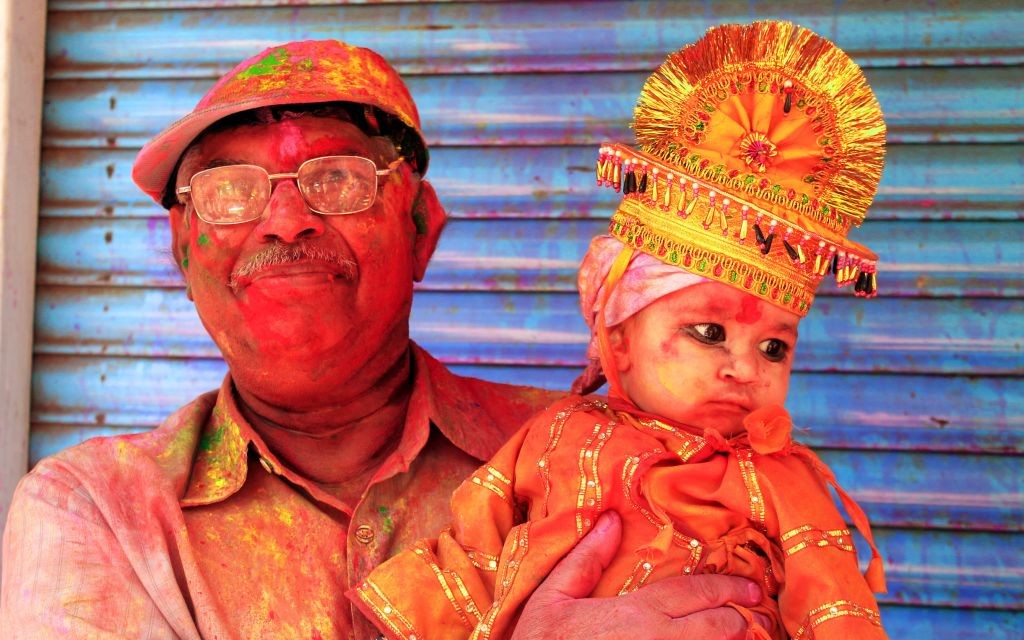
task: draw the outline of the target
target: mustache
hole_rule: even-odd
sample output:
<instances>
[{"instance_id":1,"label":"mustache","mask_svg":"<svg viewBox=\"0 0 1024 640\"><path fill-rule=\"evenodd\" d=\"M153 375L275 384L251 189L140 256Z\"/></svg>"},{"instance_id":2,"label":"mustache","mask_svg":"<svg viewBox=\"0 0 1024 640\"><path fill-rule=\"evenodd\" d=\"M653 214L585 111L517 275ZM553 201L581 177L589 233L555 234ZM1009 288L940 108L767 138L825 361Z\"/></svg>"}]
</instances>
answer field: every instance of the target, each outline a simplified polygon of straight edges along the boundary
<instances>
[{"instance_id":1,"label":"mustache","mask_svg":"<svg viewBox=\"0 0 1024 640\"><path fill-rule=\"evenodd\" d=\"M309 260L331 264L338 268L338 277L348 280L354 280L356 273L356 263L350 259L334 251L313 245L303 244L287 244L280 242L274 242L250 257L241 265L231 272L228 285L237 292L243 281L249 279L260 271L274 266Z\"/></svg>"}]
</instances>

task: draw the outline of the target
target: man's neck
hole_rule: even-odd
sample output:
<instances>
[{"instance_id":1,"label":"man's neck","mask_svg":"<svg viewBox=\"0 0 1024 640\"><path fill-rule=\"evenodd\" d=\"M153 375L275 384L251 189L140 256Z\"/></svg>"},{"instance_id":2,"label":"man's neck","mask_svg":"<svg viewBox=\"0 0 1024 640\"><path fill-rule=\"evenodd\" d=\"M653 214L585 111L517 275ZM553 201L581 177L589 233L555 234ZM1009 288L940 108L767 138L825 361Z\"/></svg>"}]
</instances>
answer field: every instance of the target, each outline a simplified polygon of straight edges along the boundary
<instances>
[{"instance_id":1,"label":"man's neck","mask_svg":"<svg viewBox=\"0 0 1024 640\"><path fill-rule=\"evenodd\" d=\"M270 404L241 388L237 388L239 410L268 447L283 463L296 473L321 486L347 503L357 499L377 468L395 449L401 439L412 389L412 373L409 353L405 352L382 376L373 381L350 386L358 392L349 394L350 399L311 410L295 411Z\"/></svg>"}]
</instances>

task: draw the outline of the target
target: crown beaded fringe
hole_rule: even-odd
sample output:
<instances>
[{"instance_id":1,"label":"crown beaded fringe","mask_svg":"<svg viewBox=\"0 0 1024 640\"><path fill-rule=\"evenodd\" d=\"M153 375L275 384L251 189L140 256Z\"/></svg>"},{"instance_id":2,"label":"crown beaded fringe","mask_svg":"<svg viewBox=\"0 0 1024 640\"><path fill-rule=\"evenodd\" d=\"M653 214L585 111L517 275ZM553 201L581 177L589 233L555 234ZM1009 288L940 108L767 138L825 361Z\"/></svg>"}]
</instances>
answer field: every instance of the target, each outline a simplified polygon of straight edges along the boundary
<instances>
[{"instance_id":1,"label":"crown beaded fringe","mask_svg":"<svg viewBox=\"0 0 1024 640\"><path fill-rule=\"evenodd\" d=\"M689 218L700 201L705 212L699 224L707 233L714 229L721 232L722 237L742 245L753 241L766 259L773 253L783 254L797 267L817 282L826 275L833 274L838 287L853 285L856 295L866 297L877 296L877 264L875 260L819 239L754 205L725 197L710 184L690 176L675 174L631 153L629 149L620 145L601 146L596 169L597 184L623 192L624 198L633 198L683 220ZM685 267L690 253L682 257ZM621 222L612 221L612 228ZM662 244L668 239L658 238Z\"/></svg>"}]
</instances>

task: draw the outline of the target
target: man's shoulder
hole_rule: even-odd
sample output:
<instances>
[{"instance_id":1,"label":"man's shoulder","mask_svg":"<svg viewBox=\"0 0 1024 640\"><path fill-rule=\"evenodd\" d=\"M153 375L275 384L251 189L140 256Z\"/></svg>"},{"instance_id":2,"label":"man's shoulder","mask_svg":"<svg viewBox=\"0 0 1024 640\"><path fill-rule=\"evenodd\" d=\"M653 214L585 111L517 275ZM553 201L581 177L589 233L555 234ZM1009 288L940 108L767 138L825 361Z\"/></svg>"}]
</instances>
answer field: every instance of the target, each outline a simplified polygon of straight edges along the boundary
<instances>
[{"instance_id":1,"label":"man's shoulder","mask_svg":"<svg viewBox=\"0 0 1024 640\"><path fill-rule=\"evenodd\" d=\"M94 437L41 460L30 475L45 476L55 479L61 478L63 482L77 485L113 474L151 473L155 470L176 485L181 485L187 480L200 434L216 402L217 392L212 391L203 394L176 411L157 427L147 431L123 435Z\"/></svg>"},{"instance_id":2,"label":"man's shoulder","mask_svg":"<svg viewBox=\"0 0 1024 640\"><path fill-rule=\"evenodd\" d=\"M565 392L529 386L497 382L471 377L456 376L462 383L463 391L476 399L490 413L497 416L514 415L523 420L555 404L562 404L561 400L566 396Z\"/></svg>"},{"instance_id":3,"label":"man's shoulder","mask_svg":"<svg viewBox=\"0 0 1024 640\"><path fill-rule=\"evenodd\" d=\"M559 392L528 386L489 381L455 374L419 346L414 345L413 349L418 375L425 374L429 382L432 407L431 415L437 427L460 448L481 460L488 458L531 417L564 395Z\"/></svg>"}]
</instances>

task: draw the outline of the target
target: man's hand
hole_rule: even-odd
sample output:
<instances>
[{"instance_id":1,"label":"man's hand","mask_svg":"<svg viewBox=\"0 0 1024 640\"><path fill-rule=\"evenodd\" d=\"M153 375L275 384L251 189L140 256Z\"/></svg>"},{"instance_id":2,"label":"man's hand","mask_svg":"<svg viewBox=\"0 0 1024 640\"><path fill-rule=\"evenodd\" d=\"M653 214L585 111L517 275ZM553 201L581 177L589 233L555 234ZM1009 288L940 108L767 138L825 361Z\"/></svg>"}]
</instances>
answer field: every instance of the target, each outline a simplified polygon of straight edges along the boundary
<instances>
[{"instance_id":1,"label":"man's hand","mask_svg":"<svg viewBox=\"0 0 1024 640\"><path fill-rule=\"evenodd\" d=\"M587 598L618 549L621 535L621 520L615 512L606 512L598 520L595 527L554 569L528 600L511 640L569 640L577 638L585 640L660 640L741 640L746 637L747 623L734 609L722 606L727 602L751 606L760 602L761 592L757 585L745 579L720 575L680 576L658 581L627 595L611 598Z\"/></svg>"}]
</instances>

